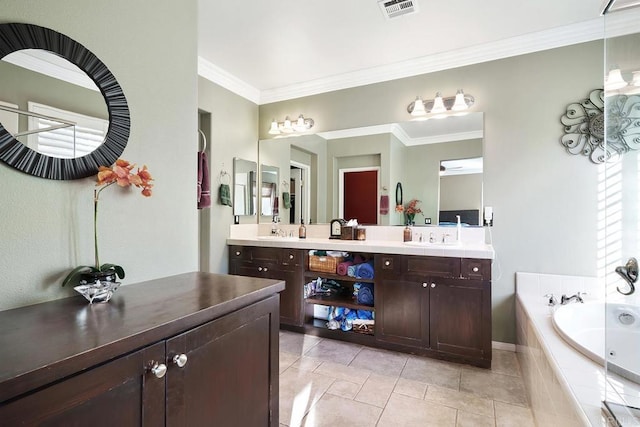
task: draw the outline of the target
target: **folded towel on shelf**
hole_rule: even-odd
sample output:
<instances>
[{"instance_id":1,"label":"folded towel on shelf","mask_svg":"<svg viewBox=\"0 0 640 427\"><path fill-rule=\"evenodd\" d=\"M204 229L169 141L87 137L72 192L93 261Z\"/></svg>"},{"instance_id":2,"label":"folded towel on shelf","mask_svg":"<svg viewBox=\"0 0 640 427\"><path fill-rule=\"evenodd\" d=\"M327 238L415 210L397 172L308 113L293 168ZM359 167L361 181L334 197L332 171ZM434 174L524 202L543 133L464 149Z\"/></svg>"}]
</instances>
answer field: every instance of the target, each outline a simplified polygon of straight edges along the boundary
<instances>
[{"instance_id":1,"label":"folded towel on shelf","mask_svg":"<svg viewBox=\"0 0 640 427\"><path fill-rule=\"evenodd\" d=\"M389 212L389 196L387 195L381 195L380 200L380 214L383 215L387 215Z\"/></svg>"},{"instance_id":2,"label":"folded towel on shelf","mask_svg":"<svg viewBox=\"0 0 640 427\"><path fill-rule=\"evenodd\" d=\"M355 269L355 277L361 279L374 279L374 271L373 262L369 260L369 262L358 264Z\"/></svg>"},{"instance_id":3,"label":"folded towel on shelf","mask_svg":"<svg viewBox=\"0 0 640 427\"><path fill-rule=\"evenodd\" d=\"M206 153L202 151L198 152L197 175L197 209L209 208L211 204L211 194L208 161Z\"/></svg>"},{"instance_id":4,"label":"folded towel on shelf","mask_svg":"<svg viewBox=\"0 0 640 427\"><path fill-rule=\"evenodd\" d=\"M357 265L351 265L347 267L347 276L352 277L356 277L356 271Z\"/></svg>"},{"instance_id":5,"label":"folded towel on shelf","mask_svg":"<svg viewBox=\"0 0 640 427\"><path fill-rule=\"evenodd\" d=\"M219 199L221 204L224 205L228 206L232 206L230 186L226 184L221 184L219 190Z\"/></svg>"},{"instance_id":6,"label":"folded towel on shelf","mask_svg":"<svg viewBox=\"0 0 640 427\"><path fill-rule=\"evenodd\" d=\"M283 203L283 208L287 209L291 209L291 204L290 193L288 192L284 192L282 193Z\"/></svg>"},{"instance_id":7,"label":"folded towel on shelf","mask_svg":"<svg viewBox=\"0 0 640 427\"><path fill-rule=\"evenodd\" d=\"M353 265L354 264L350 261L346 261L339 263L337 267L337 274L340 275L344 276L347 275L348 271L348 267Z\"/></svg>"},{"instance_id":8,"label":"folded towel on shelf","mask_svg":"<svg viewBox=\"0 0 640 427\"><path fill-rule=\"evenodd\" d=\"M374 300L373 283L359 283L360 285L357 295L357 301L359 304L373 306L374 304Z\"/></svg>"}]
</instances>

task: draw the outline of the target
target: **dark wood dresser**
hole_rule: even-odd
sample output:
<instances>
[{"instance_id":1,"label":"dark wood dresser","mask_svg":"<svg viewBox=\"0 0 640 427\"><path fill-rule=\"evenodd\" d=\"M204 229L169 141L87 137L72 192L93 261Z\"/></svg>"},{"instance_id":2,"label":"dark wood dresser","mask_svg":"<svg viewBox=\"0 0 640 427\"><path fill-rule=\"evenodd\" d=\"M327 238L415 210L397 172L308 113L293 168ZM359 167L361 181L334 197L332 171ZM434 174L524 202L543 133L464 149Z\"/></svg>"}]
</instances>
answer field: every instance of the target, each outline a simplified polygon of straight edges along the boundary
<instances>
[{"instance_id":1,"label":"dark wood dresser","mask_svg":"<svg viewBox=\"0 0 640 427\"><path fill-rule=\"evenodd\" d=\"M0 312L0 425L103 426L201 426L207 425L278 426L278 358L279 294L284 288L283 281L203 273L188 273L121 287L109 303L89 305L81 296Z\"/></svg>"}]
</instances>

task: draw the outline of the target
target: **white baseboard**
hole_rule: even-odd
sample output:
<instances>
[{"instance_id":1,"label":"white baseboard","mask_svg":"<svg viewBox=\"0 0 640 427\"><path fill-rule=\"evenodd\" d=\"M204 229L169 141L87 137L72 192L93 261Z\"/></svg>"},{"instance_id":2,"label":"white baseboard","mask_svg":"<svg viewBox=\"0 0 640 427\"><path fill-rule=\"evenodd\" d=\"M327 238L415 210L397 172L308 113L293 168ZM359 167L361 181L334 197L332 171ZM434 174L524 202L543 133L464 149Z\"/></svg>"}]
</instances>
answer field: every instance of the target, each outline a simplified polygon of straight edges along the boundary
<instances>
[{"instance_id":1,"label":"white baseboard","mask_svg":"<svg viewBox=\"0 0 640 427\"><path fill-rule=\"evenodd\" d=\"M515 352L516 350L516 345L514 344L495 341L492 341L492 348L497 350L501 350Z\"/></svg>"}]
</instances>

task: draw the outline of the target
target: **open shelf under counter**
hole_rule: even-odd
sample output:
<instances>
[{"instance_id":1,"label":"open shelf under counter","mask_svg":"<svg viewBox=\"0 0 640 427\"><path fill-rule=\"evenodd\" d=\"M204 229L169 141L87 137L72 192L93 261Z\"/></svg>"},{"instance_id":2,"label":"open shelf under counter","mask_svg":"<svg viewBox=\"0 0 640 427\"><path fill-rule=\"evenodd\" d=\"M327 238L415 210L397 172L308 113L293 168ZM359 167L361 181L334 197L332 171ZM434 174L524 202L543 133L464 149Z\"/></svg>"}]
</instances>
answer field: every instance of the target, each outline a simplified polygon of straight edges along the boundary
<instances>
[{"instance_id":1,"label":"open shelf under counter","mask_svg":"<svg viewBox=\"0 0 640 427\"><path fill-rule=\"evenodd\" d=\"M328 306L338 306L358 310L364 310L373 311L375 310L374 306L362 305L355 302L353 297L349 296L331 296L315 295L309 297L305 299L305 304L316 304Z\"/></svg>"},{"instance_id":2,"label":"open shelf under counter","mask_svg":"<svg viewBox=\"0 0 640 427\"><path fill-rule=\"evenodd\" d=\"M338 336L342 336L347 335L350 337L357 339L370 340L374 340L374 331L365 333L350 331L342 331L341 329L331 330L326 327L327 321L320 319L313 319L312 323L306 326L311 327L323 331L322 335L332 338L331 335Z\"/></svg>"},{"instance_id":3,"label":"open shelf under counter","mask_svg":"<svg viewBox=\"0 0 640 427\"><path fill-rule=\"evenodd\" d=\"M304 278L315 278L320 277L326 279L332 279L337 281L352 282L370 283L374 283L374 279L357 278L349 276L332 273L318 272L308 270L304 272Z\"/></svg>"}]
</instances>

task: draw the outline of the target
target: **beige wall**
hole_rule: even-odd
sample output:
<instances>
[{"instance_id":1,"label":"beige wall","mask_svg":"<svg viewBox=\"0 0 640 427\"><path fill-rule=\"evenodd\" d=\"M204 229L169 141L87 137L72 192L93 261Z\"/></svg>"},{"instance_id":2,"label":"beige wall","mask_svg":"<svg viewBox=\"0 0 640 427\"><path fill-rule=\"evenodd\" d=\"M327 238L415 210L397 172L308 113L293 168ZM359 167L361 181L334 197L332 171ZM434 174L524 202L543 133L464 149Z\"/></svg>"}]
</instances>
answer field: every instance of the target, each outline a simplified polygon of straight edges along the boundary
<instances>
[{"instance_id":1,"label":"beige wall","mask_svg":"<svg viewBox=\"0 0 640 427\"><path fill-rule=\"evenodd\" d=\"M197 56L197 1L189 0L180 2L158 1L151 7L144 3L121 0L88 3L81 0L64 0L53 2L23 0L3 2L0 22L22 22L45 26L65 34L81 43L99 57L117 78L125 93L131 113L131 137L122 157L140 165L147 164L155 179L154 195L147 200L135 191L123 191L111 187L102 194L99 215L101 261L122 264L127 274L124 284L197 270L196 162ZM92 215L94 179L58 182L32 177L0 163L0 219L0 278L0 310L73 295L73 289L62 289L59 284L70 268L93 261Z\"/></svg>"},{"instance_id":2,"label":"beige wall","mask_svg":"<svg viewBox=\"0 0 640 427\"><path fill-rule=\"evenodd\" d=\"M484 204L495 208L495 222L490 234L497 256L493 264L492 304L493 308L493 340L515 343L514 286L514 273L520 271L596 276L596 198L597 168L584 157L568 155L559 142L564 130L559 120L570 103L586 98L591 90L602 86L603 42L591 42L582 44L382 83L326 93L283 102L260 106L260 131L266 134L271 117L282 117L295 111L314 118L316 132L358 127L409 120L405 107L418 95L427 96L440 90L444 94L454 94L459 87L476 97L474 110L484 112ZM370 107L361 109L364 102Z\"/></svg>"},{"instance_id":3,"label":"beige wall","mask_svg":"<svg viewBox=\"0 0 640 427\"><path fill-rule=\"evenodd\" d=\"M439 211L454 210L478 210L478 221L481 221L482 215L482 174L477 174L454 175L444 176L440 177L440 190ZM481 222L479 222L472 225L477 225Z\"/></svg>"}]
</instances>

